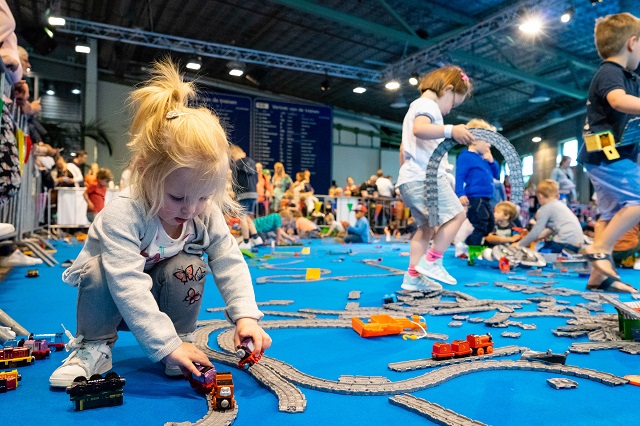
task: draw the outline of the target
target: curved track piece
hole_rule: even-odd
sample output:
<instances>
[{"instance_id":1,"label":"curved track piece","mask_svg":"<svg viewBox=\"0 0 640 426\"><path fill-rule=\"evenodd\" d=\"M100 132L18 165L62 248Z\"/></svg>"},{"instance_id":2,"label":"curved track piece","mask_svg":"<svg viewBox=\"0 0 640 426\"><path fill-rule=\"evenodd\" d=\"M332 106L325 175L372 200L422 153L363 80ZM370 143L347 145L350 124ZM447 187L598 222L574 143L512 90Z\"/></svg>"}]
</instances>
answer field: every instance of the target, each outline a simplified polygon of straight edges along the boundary
<instances>
[{"instance_id":1,"label":"curved track piece","mask_svg":"<svg viewBox=\"0 0 640 426\"><path fill-rule=\"evenodd\" d=\"M512 188L511 200L518 206L522 201L524 190L524 183L522 175L522 164L519 155L511 143L505 137L498 133L490 130L473 128L468 130L473 134L476 139L481 139L487 141L501 153L505 159L509 168L510 173L509 175ZM432 227L438 225L438 195L437 191L432 189L437 188L437 174L440 163L445 154L458 143L451 139L445 139L434 151L427 166L426 181L428 190L426 194L427 207L429 214L429 222Z\"/></svg>"}]
</instances>

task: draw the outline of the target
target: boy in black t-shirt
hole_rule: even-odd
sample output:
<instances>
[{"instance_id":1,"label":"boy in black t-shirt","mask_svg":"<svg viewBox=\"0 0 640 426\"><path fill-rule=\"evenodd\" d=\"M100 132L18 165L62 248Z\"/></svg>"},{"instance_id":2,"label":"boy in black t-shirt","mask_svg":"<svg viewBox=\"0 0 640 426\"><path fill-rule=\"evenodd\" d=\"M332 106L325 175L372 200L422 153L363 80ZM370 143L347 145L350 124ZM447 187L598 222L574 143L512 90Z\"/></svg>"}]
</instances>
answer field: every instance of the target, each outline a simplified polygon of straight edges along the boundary
<instances>
[{"instance_id":1,"label":"boy in black t-shirt","mask_svg":"<svg viewBox=\"0 0 640 426\"><path fill-rule=\"evenodd\" d=\"M611 254L617 240L640 221L640 167L636 162L638 155L638 142L630 145L618 147L619 158L609 160L603 151L588 152L583 143L577 159L584 164L597 196L602 220L608 223L601 232L596 232L593 244L585 249L585 255L594 266L586 288L636 293L636 289L622 282L615 268ZM621 141L625 127L631 118L640 114L640 77L633 72L640 64L640 20L629 13L620 13L596 19L595 40L598 53L603 60L591 83L588 96L586 130L591 133L610 131L617 142Z\"/></svg>"}]
</instances>

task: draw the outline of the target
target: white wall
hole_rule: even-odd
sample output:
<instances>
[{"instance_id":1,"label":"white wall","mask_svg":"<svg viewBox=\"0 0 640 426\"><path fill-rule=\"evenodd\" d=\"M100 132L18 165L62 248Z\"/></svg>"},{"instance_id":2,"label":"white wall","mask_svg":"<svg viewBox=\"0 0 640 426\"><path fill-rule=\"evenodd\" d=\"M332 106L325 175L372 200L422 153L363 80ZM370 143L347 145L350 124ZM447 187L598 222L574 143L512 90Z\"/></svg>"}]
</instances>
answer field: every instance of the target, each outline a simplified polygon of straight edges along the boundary
<instances>
[{"instance_id":1,"label":"white wall","mask_svg":"<svg viewBox=\"0 0 640 426\"><path fill-rule=\"evenodd\" d=\"M379 152L378 148L363 148L333 145L333 168L332 179L336 181L337 185L344 187L346 184L346 179L349 175L354 178L355 183L359 185L369 178L370 176L375 174L378 168L379 156Z\"/></svg>"}]
</instances>

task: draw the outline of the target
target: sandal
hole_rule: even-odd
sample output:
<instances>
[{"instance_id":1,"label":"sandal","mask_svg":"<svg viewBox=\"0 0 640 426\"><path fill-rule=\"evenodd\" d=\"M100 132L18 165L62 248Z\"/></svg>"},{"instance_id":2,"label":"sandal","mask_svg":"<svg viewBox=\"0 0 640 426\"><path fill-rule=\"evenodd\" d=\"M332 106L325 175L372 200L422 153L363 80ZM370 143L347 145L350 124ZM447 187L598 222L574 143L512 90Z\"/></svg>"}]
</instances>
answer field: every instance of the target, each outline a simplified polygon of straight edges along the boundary
<instances>
[{"instance_id":1,"label":"sandal","mask_svg":"<svg viewBox=\"0 0 640 426\"><path fill-rule=\"evenodd\" d=\"M586 260L588 260L592 267L596 269L601 273L607 277L615 279L616 281L620 281L620 278L616 270L615 265L613 258L611 254L603 253L590 253L584 252L582 253ZM611 270L615 273L612 274L598 266L597 261L606 261L610 264Z\"/></svg>"},{"instance_id":2,"label":"sandal","mask_svg":"<svg viewBox=\"0 0 640 426\"><path fill-rule=\"evenodd\" d=\"M625 283L618 279L612 277L608 277L599 284L600 285L594 286L587 286L587 290L598 290L616 292L623 292L634 293L638 290L634 288L629 284ZM630 288L636 291L628 291L612 285L615 283L619 283Z\"/></svg>"}]
</instances>

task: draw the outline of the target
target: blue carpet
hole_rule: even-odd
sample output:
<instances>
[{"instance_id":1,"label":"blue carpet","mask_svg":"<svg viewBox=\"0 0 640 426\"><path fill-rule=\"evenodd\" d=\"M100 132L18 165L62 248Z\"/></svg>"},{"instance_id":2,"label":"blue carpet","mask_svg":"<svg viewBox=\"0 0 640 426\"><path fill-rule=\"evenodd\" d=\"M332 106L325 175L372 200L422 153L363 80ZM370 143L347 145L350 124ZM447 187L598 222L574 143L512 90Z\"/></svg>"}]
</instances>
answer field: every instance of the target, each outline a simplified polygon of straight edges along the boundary
<instances>
[{"instance_id":1,"label":"blue carpet","mask_svg":"<svg viewBox=\"0 0 640 426\"><path fill-rule=\"evenodd\" d=\"M478 421L493 425L632 424L640 413L640 388L630 385L611 387L580 378L568 377L578 382L578 389L555 391L547 385L546 378L563 376L530 371L489 371L459 377L443 384L414 394ZM167 379L160 364L153 364L145 357L132 335L124 332L113 349L114 370L126 378L123 406L75 412L66 392L49 390L48 377L66 356L65 351L53 353L50 358L19 369L23 378L17 390L0 395L0 406L6 419L9 412L22 419L29 415L52 424L157 425L169 421L196 421L206 413L205 401L190 388L186 381ZM424 374L430 370L401 373L388 370L387 363L429 357L433 340L406 341L397 336L363 339L350 329L283 329L269 331L275 343L266 355L289 363L302 372L325 379L336 380L342 375L382 376L398 381ZM307 410L300 415L277 412L277 398L243 371L221 365L219 371L232 370L239 410L235 425L378 425L428 423L423 418L390 404L387 396L347 396L301 388L307 400ZM0 285L0 307L26 328L37 333L62 332L61 322L74 333L76 290L61 282L62 268L40 265L40 278L26 279L26 267L14 268ZM255 284L257 301L295 300L290 306L266 306L265 310L294 311L305 308L344 310L350 290L361 290L360 307L381 307L383 295L399 290L402 277L379 277L320 282ZM408 249L408 244L386 243L346 247L317 240L310 242L311 255L268 260L274 265L300 261L287 267L316 267L330 269L332 275L382 274L382 270L355 261L380 258L383 265L405 269L409 258L398 255ZM459 328L448 327L452 316L428 316L428 331L448 334L450 339L464 338L469 333L493 333L496 348L511 345L527 346L535 350L562 352L573 342L586 340L554 337L550 330L567 323L563 318L524 318L522 322L538 325L536 330L490 329L483 325L466 322ZM531 296L492 286L465 287L464 283L479 281L506 281L498 271L481 265L469 267L450 252L445 254L445 265L460 284L444 289L462 291L480 299L525 299ZM640 374L640 358L609 349L585 355L570 354L566 363L619 375ZM82 246L57 241L55 258L60 261L74 259ZM209 275L209 284L202 308L222 306L222 300ZM260 268L255 261L250 261L253 278L304 273ZM583 290L587 279L575 277L560 277L562 287ZM624 270L621 276L628 282L637 283L640 272ZM506 330L523 333L519 339L502 338L499 333ZM222 313L209 313L203 309L200 319L222 319ZM579 296L557 297L574 305L586 301ZM353 254L329 254L329 252L351 249ZM522 310L535 310L537 305L523 305ZM494 311L470 316L492 317ZM297 247L277 251L301 251ZM629 295L622 295L622 301L632 300ZM611 306L605 306L608 313L616 312ZM216 346L214 334L209 344ZM269 253L269 248L263 248L261 254ZM265 320L281 319L267 316ZM503 359L518 359L515 355Z\"/></svg>"}]
</instances>

